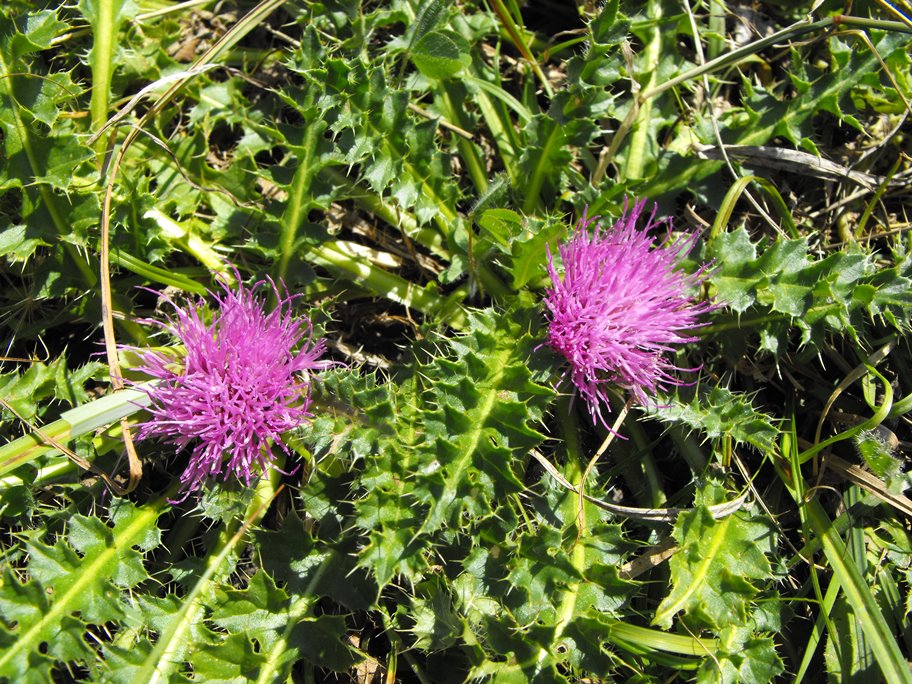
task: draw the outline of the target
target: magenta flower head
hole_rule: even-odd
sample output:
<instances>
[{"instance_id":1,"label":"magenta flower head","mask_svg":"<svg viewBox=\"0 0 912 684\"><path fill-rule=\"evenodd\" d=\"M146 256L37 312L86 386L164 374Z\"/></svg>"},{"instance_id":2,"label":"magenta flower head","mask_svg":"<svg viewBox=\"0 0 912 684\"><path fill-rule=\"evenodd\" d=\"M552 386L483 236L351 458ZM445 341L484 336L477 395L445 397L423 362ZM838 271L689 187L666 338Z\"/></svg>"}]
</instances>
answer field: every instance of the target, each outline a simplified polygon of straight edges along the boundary
<instances>
[{"instance_id":1,"label":"magenta flower head","mask_svg":"<svg viewBox=\"0 0 912 684\"><path fill-rule=\"evenodd\" d=\"M249 486L254 477L274 464L273 444L288 452L282 434L306 422L310 415L310 372L330 366L329 362L319 360L324 351L323 341L313 342L310 320L292 315L291 306L295 296L283 295L270 279L269 283L279 305L268 314L256 291L265 284L262 280L248 290L241 284L234 290L221 280L222 293L210 293L216 303L209 323L205 322L203 300L184 308L166 297L175 313L164 322L149 321L172 334L186 349L182 362L153 350L138 350L144 365L138 369L160 381L145 388L151 399L151 419L139 426L138 438L157 436L181 448L195 442L188 466L180 478L185 496L200 488L207 478L232 474Z\"/></svg>"},{"instance_id":2,"label":"magenta flower head","mask_svg":"<svg viewBox=\"0 0 912 684\"><path fill-rule=\"evenodd\" d=\"M570 379L587 404L593 420L606 425L601 406L610 406L607 384L627 390L639 404L646 404L663 386L683 384L671 374L678 369L666 357L676 346L697 339L683 332L695 326L700 315L715 308L712 303L697 301L699 286L707 276L707 265L689 275L680 269L680 263L693 247L696 233L671 244L670 239L655 247L648 231L657 225L654 209L643 231L636 228L646 200L634 203L608 230L602 230L598 216L588 217L585 211L576 229L559 250L564 272L560 279L550 249L548 270L553 285L546 293L545 301L549 314L548 344L568 360Z\"/></svg>"}]
</instances>

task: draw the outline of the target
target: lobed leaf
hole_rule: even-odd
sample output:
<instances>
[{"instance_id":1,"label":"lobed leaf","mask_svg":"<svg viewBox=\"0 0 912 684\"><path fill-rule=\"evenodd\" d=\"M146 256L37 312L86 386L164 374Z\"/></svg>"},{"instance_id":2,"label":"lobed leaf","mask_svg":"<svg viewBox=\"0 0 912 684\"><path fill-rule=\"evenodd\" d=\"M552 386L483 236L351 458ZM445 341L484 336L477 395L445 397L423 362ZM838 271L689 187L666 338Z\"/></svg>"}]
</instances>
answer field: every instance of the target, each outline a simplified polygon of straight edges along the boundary
<instances>
[{"instance_id":1,"label":"lobed leaf","mask_svg":"<svg viewBox=\"0 0 912 684\"><path fill-rule=\"evenodd\" d=\"M892 267L876 267L872 257L855 250L834 253L820 260L809 257L807 238L781 239L764 248L761 256L757 257L759 244L752 242L744 229L740 229L718 236L709 247L708 254L719 265L707 280L716 288L717 299L741 314L751 311L765 312L769 315L751 316L752 325L742 324L744 329L757 330L761 337L761 347L775 354L793 326L801 332L801 344L821 345L827 331L845 334L856 340L871 322L884 321L900 332L908 329L912 316L912 301L909 259L900 254Z\"/></svg>"},{"instance_id":2,"label":"lobed leaf","mask_svg":"<svg viewBox=\"0 0 912 684\"><path fill-rule=\"evenodd\" d=\"M765 455L774 452L779 434L778 422L771 415L755 409L750 398L744 395L719 386L708 388L702 382L694 391L680 390L672 397L659 397L656 408L649 410L649 414L665 423L680 424L697 431L711 439L719 439L728 435L737 443L749 443Z\"/></svg>"},{"instance_id":3,"label":"lobed leaf","mask_svg":"<svg viewBox=\"0 0 912 684\"><path fill-rule=\"evenodd\" d=\"M491 516L502 498L523 488L516 474L517 458L544 438L529 423L539 420L553 392L535 382L528 363L534 340L523 327L530 325L520 317L485 311L470 312L467 332L448 342L442 354L412 368L397 382L351 396L367 423L367 434L375 441L358 481L363 490L357 502L357 523L370 540L361 553L360 564L373 570L381 586L395 575L413 573L423 565L418 552L427 537L455 524L465 513L475 518Z\"/></svg>"},{"instance_id":4,"label":"lobed leaf","mask_svg":"<svg viewBox=\"0 0 912 684\"><path fill-rule=\"evenodd\" d=\"M122 500L110 512L112 526L96 518L77 515L70 518L66 536L48 544L36 537L27 543L29 559L24 580L9 570L0 589L0 641L6 645L0 657L0 677L8 677L12 681L48 679L54 662L93 661L96 656L93 645L83 640L82 635L89 624L103 624L123 619L122 593L148 578L140 551L153 549L160 541L155 522L164 509L164 502L149 504L139 509Z\"/></svg>"},{"instance_id":5,"label":"lobed leaf","mask_svg":"<svg viewBox=\"0 0 912 684\"><path fill-rule=\"evenodd\" d=\"M703 507L679 515L673 533L681 549L670 560L672 588L656 610L652 623L668 629L675 614L683 612L698 624L705 625L717 631L729 625L742 625L747 622L750 603L759 590L749 580L762 580L771 577L771 567L762 549L771 547L771 530L765 520L741 512L717 520Z\"/></svg>"}]
</instances>

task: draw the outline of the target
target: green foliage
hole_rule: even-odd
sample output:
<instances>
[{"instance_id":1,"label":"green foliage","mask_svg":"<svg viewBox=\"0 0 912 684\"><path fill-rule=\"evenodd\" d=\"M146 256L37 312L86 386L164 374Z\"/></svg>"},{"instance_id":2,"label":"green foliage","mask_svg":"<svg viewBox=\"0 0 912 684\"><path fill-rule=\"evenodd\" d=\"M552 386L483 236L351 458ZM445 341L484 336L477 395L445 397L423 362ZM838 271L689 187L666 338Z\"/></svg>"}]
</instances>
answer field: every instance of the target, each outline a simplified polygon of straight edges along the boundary
<instances>
[{"instance_id":1,"label":"green foliage","mask_svg":"<svg viewBox=\"0 0 912 684\"><path fill-rule=\"evenodd\" d=\"M682 514L677 520L673 534L681 549L671 560L672 592L660 603L652 622L666 628L670 627L673 616L682 611L697 624L705 625L717 632L730 625L742 625L747 622L750 603L757 593L750 580L761 580L770 576L770 567L763 548L769 548L769 527L764 521L750 520L738 514L716 521L706 509L697 509L691 513Z\"/></svg>"},{"instance_id":2,"label":"green foliage","mask_svg":"<svg viewBox=\"0 0 912 684\"><path fill-rule=\"evenodd\" d=\"M426 223L436 218L451 220L454 216L449 208L457 194L434 138L436 122L418 119L407 111L408 95L405 89L388 89L387 68L366 62L360 50L349 50L336 54L329 53L316 32L308 32L292 67L305 78L307 89L289 92L289 98L309 123L326 122L333 139L333 157L336 163L360 166L361 176L375 193L393 198L402 210L413 211L419 222ZM413 58L436 73L445 74L455 65L463 64L456 41L460 37L432 31L418 40Z\"/></svg>"},{"instance_id":3,"label":"green foliage","mask_svg":"<svg viewBox=\"0 0 912 684\"><path fill-rule=\"evenodd\" d=\"M244 662L247 666L246 674L248 678L260 672L266 665L278 673L287 673L294 662L304 657L317 666L343 671L350 668L356 662L348 646L342 643L347 630L343 616L307 617L315 599L302 595L291 600L285 591L276 587L275 582L262 570L254 576L244 590L217 591L215 601L219 607L210 618L211 622L231 634L246 635L245 644L229 638L195 654L191 661L197 674L205 676L200 669L201 663L210 668L219 661L231 663ZM237 651L244 653L244 657L238 658Z\"/></svg>"},{"instance_id":4,"label":"green foliage","mask_svg":"<svg viewBox=\"0 0 912 684\"><path fill-rule=\"evenodd\" d=\"M900 334L906 330L912 309L909 274L910 262L905 253L896 254L893 265L885 266L874 257L859 250L839 251L819 260L809 257L807 237L794 240L781 239L763 248L758 257L758 244L751 241L744 228L718 236L707 252L719 265L710 278L719 300L731 307L739 318L746 313L757 320L751 328L760 332L760 348L776 354L793 329L800 330L800 344L823 345L828 332L850 335L857 341L873 321L892 325Z\"/></svg>"},{"instance_id":5,"label":"green foliage","mask_svg":"<svg viewBox=\"0 0 912 684\"><path fill-rule=\"evenodd\" d=\"M744 443L752 445L762 453L769 453L775 450L775 445L779 430L775 420L769 415L755 409L749 399L742 394L736 394L723 387L706 388L702 383L694 392L679 390L678 395L664 400L660 408L650 412L662 422L681 424L711 439L718 439L724 436L730 437L735 443Z\"/></svg>"},{"instance_id":6,"label":"green foliage","mask_svg":"<svg viewBox=\"0 0 912 684\"><path fill-rule=\"evenodd\" d=\"M901 470L901 464L894 454L893 447L882 431L862 431L854 439L856 448L859 454L872 473L881 478L889 478L894 476Z\"/></svg>"},{"instance_id":7,"label":"green foliage","mask_svg":"<svg viewBox=\"0 0 912 684\"><path fill-rule=\"evenodd\" d=\"M92 27L93 39L93 46L89 53L88 58L93 74L93 85L90 106L93 128L99 130L107 120L108 114L109 91L114 71L118 65L117 52L119 29L123 22L133 17L139 11L135 4L126 0L79 0L79 10Z\"/></svg>"},{"instance_id":8,"label":"green foliage","mask_svg":"<svg viewBox=\"0 0 912 684\"><path fill-rule=\"evenodd\" d=\"M535 382L528 364L535 341L524 328L530 324L490 310L471 314L466 332L450 341L442 354L416 366L408 377L370 392L360 391L354 395L355 405L372 426L376 440L366 458L361 480L365 490L357 502L357 523L370 538L361 555L361 563L373 571L382 587L397 574L409 574L422 570L427 559L414 552L426 543L422 538L457 526L464 515L480 521L494 514L499 501L523 489L516 471L516 459L545 438L529 424L540 420L552 392ZM354 453L365 452L361 443L353 443Z\"/></svg>"},{"instance_id":9,"label":"green foliage","mask_svg":"<svg viewBox=\"0 0 912 684\"><path fill-rule=\"evenodd\" d=\"M740 512L719 520L714 519L705 507L679 515L672 533L680 548L670 561L671 590L658 606L651 622L665 628L671 627L673 617L681 612L689 630L709 629L720 636L719 649L712 660L708 659L702 664L698 676L699 681L756 682L770 681L784 670L769 632L778 631L780 623L757 610L754 602L758 594L757 582L770 581L773 573L767 556L776 548L775 537L767 520L755 514Z\"/></svg>"},{"instance_id":10,"label":"green foliage","mask_svg":"<svg viewBox=\"0 0 912 684\"><path fill-rule=\"evenodd\" d=\"M724 650L720 651L715 662L705 658L697 673L697 682L749 682L758 684L773 681L783 673L783 664L776 651L776 645L772 637L754 637L746 636L739 630L730 630L731 637L725 640Z\"/></svg>"},{"instance_id":11,"label":"green foliage","mask_svg":"<svg viewBox=\"0 0 912 684\"><path fill-rule=\"evenodd\" d=\"M69 518L65 534L55 540L39 534L31 534L25 548L29 562L24 579L7 567L0 593L0 615L6 625L0 626L0 638L5 646L0 661L0 675L14 681L47 681L55 662L85 661L94 659L93 647L80 637L92 625L100 625L125 618L122 602L124 594L149 578L141 556L159 545L160 537L155 522L162 509L152 504L139 508L120 500L109 511L110 526L99 518L75 515Z\"/></svg>"},{"instance_id":12,"label":"green foliage","mask_svg":"<svg viewBox=\"0 0 912 684\"><path fill-rule=\"evenodd\" d=\"M748 98L745 104L745 116L737 127L743 129L736 143L752 145L763 144L779 135L816 153L811 118L822 110L828 112L838 119L856 127L860 125L852 113L853 108L847 96L877 69L880 58L892 62L908 49L908 37L894 33L885 33L874 37L873 44L874 52L861 44L850 46L837 37L831 39L830 47L833 63L824 74L813 68L808 69L806 63L797 54L793 60L794 68L790 75L790 84L795 90L794 96L787 99L745 83L745 88Z\"/></svg>"},{"instance_id":13,"label":"green foliage","mask_svg":"<svg viewBox=\"0 0 912 684\"><path fill-rule=\"evenodd\" d=\"M23 371L0 375L0 393L8 404L22 419L30 421L45 413L49 407L42 403L49 398L74 406L85 403L89 398L84 386L87 382L96 378L103 365L97 362L90 362L75 370L69 370L65 356L60 356L49 364L34 362ZM3 413L4 422L13 418L5 409Z\"/></svg>"},{"instance_id":14,"label":"green foliage","mask_svg":"<svg viewBox=\"0 0 912 684\"><path fill-rule=\"evenodd\" d=\"M454 76L471 61L469 56L467 43L455 32L431 31L420 38L413 47L411 58L423 75L435 79L444 79Z\"/></svg>"},{"instance_id":15,"label":"green foliage","mask_svg":"<svg viewBox=\"0 0 912 684\"><path fill-rule=\"evenodd\" d=\"M55 36L68 28L52 11L37 12L28 17L12 15L5 9L0 14L0 124L2 151L0 158L0 192L14 201L15 212L5 213L4 229L5 257L27 262L41 245L61 245L50 258L43 281L59 279L64 282L55 284L54 294L62 292L69 270L61 267L66 257L83 278L77 280L82 286L95 284L94 276L74 248L87 246L87 229L99 207L93 195L84 193L65 194L85 179L78 179L83 165L92 155L80 142L72 122L60 116L82 92L68 72L32 73L31 63L37 55L49 49ZM14 231L6 236L7 229Z\"/></svg>"},{"instance_id":16,"label":"green foliage","mask_svg":"<svg viewBox=\"0 0 912 684\"><path fill-rule=\"evenodd\" d=\"M359 679L525 682L631 681L770 682L793 676L908 681L903 654L912 650L911 541L901 514L912 361L905 340L912 318L904 181L909 176L907 109L912 93L909 29L871 2L836 18L778 3L733 15L720 3L549 3L414 0L239 3L212 11L179 3L85 0L57 7L15 0L0 7L0 325L5 332L0 396L24 421L4 407L0 494L0 680L134 682L330 681ZM250 487L215 481L200 496L169 503L189 454L148 438L136 444L144 473L136 489L119 498L48 443L55 439L125 486L122 415L135 426L148 400L110 392L100 321L111 314L118 344L146 348L163 343L154 324L176 290L205 297L227 266L248 283L269 276L296 294L295 311L309 314L335 365L313 375L313 420L287 435L282 467ZM541 301L549 258L583 211L617 218L625 199L654 199L677 232L710 228L691 257L712 262L704 294L719 302L675 358L683 385L628 413L612 438L572 401L566 365L546 348ZM99 284L102 249L110 249L112 312L102 309ZM848 484L829 452L868 471ZM862 362L877 367L879 383L851 381ZM138 381L135 351L123 349L124 376ZM812 154L853 173L823 173ZM110 218L111 240L100 242L101 218ZM740 146L723 163L719 144Z\"/></svg>"}]
</instances>

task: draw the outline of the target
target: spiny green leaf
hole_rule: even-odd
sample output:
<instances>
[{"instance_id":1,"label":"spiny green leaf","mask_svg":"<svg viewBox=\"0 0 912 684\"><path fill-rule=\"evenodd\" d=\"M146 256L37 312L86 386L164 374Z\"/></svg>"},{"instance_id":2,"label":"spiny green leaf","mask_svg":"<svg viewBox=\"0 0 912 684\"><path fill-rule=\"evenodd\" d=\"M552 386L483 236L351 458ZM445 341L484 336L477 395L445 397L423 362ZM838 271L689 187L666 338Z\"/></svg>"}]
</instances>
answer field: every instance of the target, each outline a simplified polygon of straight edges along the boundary
<instances>
[{"instance_id":1,"label":"spiny green leaf","mask_svg":"<svg viewBox=\"0 0 912 684\"><path fill-rule=\"evenodd\" d=\"M507 209L489 209L482 212L478 219L478 225L490 235L501 247L509 247L510 238L520 233L522 225L522 217L517 213Z\"/></svg>"},{"instance_id":2,"label":"spiny green leaf","mask_svg":"<svg viewBox=\"0 0 912 684\"><path fill-rule=\"evenodd\" d=\"M382 586L396 574L416 572L424 563L417 552L423 545L422 536L435 534L446 526L455 523L464 512L481 517L490 516L500 499L523 488L514 470L516 458L544 438L529 423L539 420L553 393L535 381L529 362L535 342L525 329L531 324L521 316L482 311L472 312L467 333L449 341L442 354L403 373L398 384L388 384L368 394L351 396L367 422L377 447L368 454L358 485L364 489L357 496L357 524L371 539L360 555L360 564L371 569Z\"/></svg>"},{"instance_id":3,"label":"spiny green leaf","mask_svg":"<svg viewBox=\"0 0 912 684\"><path fill-rule=\"evenodd\" d=\"M305 595L289 596L265 572L259 571L244 590L231 589L218 591L216 597L217 608L209 620L231 633L243 633L247 636L241 643L236 640L230 643L234 650L244 648L248 653L246 661L259 655L262 668L266 662L275 676L283 679L288 676L294 662L305 656L313 665L343 671L354 665L358 658L342 641L347 631L345 620L340 616L314 616L309 614L317 597ZM225 641L206 651L192 661L208 658L225 646Z\"/></svg>"},{"instance_id":4,"label":"spiny green leaf","mask_svg":"<svg viewBox=\"0 0 912 684\"><path fill-rule=\"evenodd\" d=\"M750 293L757 280L754 264L757 257L756 245L752 243L746 230L740 229L735 231L718 236L712 245L710 254L718 258L721 268L713 272L711 281L717 290L716 298L740 313L746 311L756 300Z\"/></svg>"},{"instance_id":5,"label":"spiny green leaf","mask_svg":"<svg viewBox=\"0 0 912 684\"><path fill-rule=\"evenodd\" d=\"M733 108L716 122L727 145L765 145L779 135L813 152L816 148L815 116L824 108L850 124L851 102L848 95L861 83L874 77L878 82L877 90L883 92L883 86L879 84L882 59L890 63L909 50L910 36L900 32L872 32L872 41L877 51L876 55L860 42L854 43L844 67L832 68L823 73L816 71L799 78L796 96L792 96L793 85L769 92L748 78L742 80L744 106ZM704 144L717 145L716 133L710 120L708 116L695 127L679 126L680 138L667 146L677 153L662 156L658 171L640 190L650 196L659 196L689 187L704 192L712 192L712 187L702 181L723 169L722 162L695 160L690 152L694 135ZM843 38L833 34L829 39L831 54L838 55L845 52ZM801 67L806 60L798 59L792 63Z\"/></svg>"},{"instance_id":6,"label":"spiny green leaf","mask_svg":"<svg viewBox=\"0 0 912 684\"><path fill-rule=\"evenodd\" d=\"M876 429L869 431L861 431L854 439L856 449L873 474L880 478L888 478L897 474L901 468L901 462L894 454L894 446L890 444L889 437L882 431Z\"/></svg>"},{"instance_id":7,"label":"spiny green leaf","mask_svg":"<svg viewBox=\"0 0 912 684\"><path fill-rule=\"evenodd\" d=\"M768 351L775 352L792 327L800 329L802 343L822 344L826 330L847 334L855 340L865 328L866 322L882 318L900 332L907 329L912 321L912 281L909 277L910 263L903 255L897 255L895 266L877 267L872 257L853 249L816 260L809 256L806 238L791 240L781 239L763 249L763 256L757 257L758 245L751 242L745 230L740 228L732 233L720 235L711 243L708 253L719 265L708 279L716 289L716 298L741 314L754 307L772 313L755 324Z\"/></svg>"},{"instance_id":8,"label":"spiny green leaf","mask_svg":"<svg viewBox=\"0 0 912 684\"><path fill-rule=\"evenodd\" d=\"M670 560L672 583L671 591L658 607L651 623L667 629L671 626L674 615L682 611L690 618L717 631L728 625L742 625L747 621L749 604L757 593L757 588L749 581L767 579L771 573L770 564L762 549L770 547L771 529L765 521L741 512L718 520L714 519L706 508L700 507L692 511L679 514L673 533L681 548Z\"/></svg>"},{"instance_id":9,"label":"spiny green leaf","mask_svg":"<svg viewBox=\"0 0 912 684\"><path fill-rule=\"evenodd\" d=\"M83 162L93 157L91 151L81 145L71 123L58 119L65 105L82 93L81 89L66 72L38 77L20 71L8 72L4 69L25 69L22 65L7 65L0 61L0 74L4 74L4 83L0 85L0 125L4 133L3 147L4 155L0 161L0 169L3 173L0 188L27 184L29 179L34 179L59 189L69 188L76 180L75 173Z\"/></svg>"},{"instance_id":10,"label":"spiny green leaf","mask_svg":"<svg viewBox=\"0 0 912 684\"><path fill-rule=\"evenodd\" d=\"M431 595L424 597L417 597L411 601L410 614L414 620L414 625L410 630L415 638L414 647L428 651L437 651L452 647L463 633L463 622L455 610L448 591L437 583L425 583L424 591Z\"/></svg>"},{"instance_id":11,"label":"spiny green leaf","mask_svg":"<svg viewBox=\"0 0 912 684\"><path fill-rule=\"evenodd\" d=\"M212 645L204 645L192 653L190 657L195 681L211 682L215 684L245 684L256 680L261 673L266 655L251 647L250 639L241 631L227 634L219 643Z\"/></svg>"},{"instance_id":12,"label":"spiny green leaf","mask_svg":"<svg viewBox=\"0 0 912 684\"><path fill-rule=\"evenodd\" d=\"M320 524L320 529L329 541L313 537L298 516L293 514L287 517L281 529L275 532L259 531L260 549L264 567L274 577L283 583L287 591L294 595L310 595L327 597L352 611L368 610L377 600L379 589L363 569L356 567L357 551L355 540L348 537L334 539L337 535L331 523ZM315 500L314 483L310 483L304 496L308 511L319 523L321 519L325 520L313 506ZM296 539L296 544L287 544L289 538Z\"/></svg>"},{"instance_id":13,"label":"spiny green leaf","mask_svg":"<svg viewBox=\"0 0 912 684\"><path fill-rule=\"evenodd\" d=\"M590 614L585 616L579 615L565 629L564 639L570 655L570 660L574 667L590 672L608 673L614 670L618 663L605 645L608 629L605 623L598 616Z\"/></svg>"},{"instance_id":14,"label":"spiny green leaf","mask_svg":"<svg viewBox=\"0 0 912 684\"><path fill-rule=\"evenodd\" d=\"M58 19L56 12L49 10L43 10L10 19L6 11L0 12L0 49L11 62L29 54L50 48L52 44L52 40L67 29L68 25Z\"/></svg>"},{"instance_id":15,"label":"spiny green leaf","mask_svg":"<svg viewBox=\"0 0 912 684\"><path fill-rule=\"evenodd\" d=\"M313 92L306 97L315 104L312 109L306 103L296 105L309 122L324 121L333 134L334 158L349 165L362 165L361 173L375 192L398 197L404 210L413 210L420 224L437 219L439 226L446 226L443 220L452 221L456 215L452 209L458 192L435 135L436 121L417 120L408 113L409 92L390 87L390 80L382 65L365 65L359 50L348 58L333 57L325 59L319 70L300 64ZM313 53L300 56L312 63ZM297 98L288 97L288 103L294 102Z\"/></svg>"},{"instance_id":16,"label":"spiny green leaf","mask_svg":"<svg viewBox=\"0 0 912 684\"><path fill-rule=\"evenodd\" d=\"M97 518L74 515L70 520L67 536L49 545L36 538L28 542L28 578L25 582L12 575L0 588L0 615L8 622L16 625L11 631L1 627L2 640L14 635L16 641L0 655L0 676L20 682L30 668L43 661L40 652L65 662L83 659L94 660L93 647L81 638L86 622L100 624L121 619L125 615L121 606L121 587L131 587L148 578L134 544L150 544L147 528L154 525L163 508L160 501L157 506L149 504L137 513L119 511L112 528ZM25 610L26 600L31 604L32 610ZM38 593L47 597L36 601Z\"/></svg>"},{"instance_id":17,"label":"spiny green leaf","mask_svg":"<svg viewBox=\"0 0 912 684\"><path fill-rule=\"evenodd\" d=\"M755 409L749 397L718 386L708 388L702 384L691 392L681 388L674 397L660 398L660 408L650 409L649 413L662 422L682 424L712 439L730 436L736 443L749 443L763 453L769 453L775 450L779 432L774 417Z\"/></svg>"},{"instance_id":18,"label":"spiny green leaf","mask_svg":"<svg viewBox=\"0 0 912 684\"><path fill-rule=\"evenodd\" d=\"M22 373L10 373L0 377L0 391L8 403L26 420L34 420L39 413L41 402L47 399L54 398L75 406L86 402L89 398L84 386L89 380L93 379L103 366L96 362L91 362L75 370L69 370L65 356L61 356L50 363L34 362Z\"/></svg>"},{"instance_id":19,"label":"spiny green leaf","mask_svg":"<svg viewBox=\"0 0 912 684\"><path fill-rule=\"evenodd\" d=\"M511 246L511 258L509 270L512 275L512 285L516 290L523 287L539 278L546 277L547 247L550 247L552 254L556 252L557 239L565 233L565 226L559 221L534 219L530 217L527 222L526 230L519 234Z\"/></svg>"},{"instance_id":20,"label":"spiny green leaf","mask_svg":"<svg viewBox=\"0 0 912 684\"><path fill-rule=\"evenodd\" d=\"M771 637L753 637L747 630L725 629L730 636L722 640L722 647L710 657L704 659L697 673L697 681L702 683L747 684L763 684L773 681L784 671L783 663L776 650L776 645Z\"/></svg>"},{"instance_id":21,"label":"spiny green leaf","mask_svg":"<svg viewBox=\"0 0 912 684\"><path fill-rule=\"evenodd\" d=\"M25 225L16 225L4 229L0 234L0 257L5 257L9 263L26 262L38 247L46 247L51 245L33 229Z\"/></svg>"},{"instance_id":22,"label":"spiny green leaf","mask_svg":"<svg viewBox=\"0 0 912 684\"><path fill-rule=\"evenodd\" d=\"M880 59L891 59L894 53L908 49L909 37L900 33L886 32L872 40L877 54L873 54L868 48L858 45L852 50L844 67L825 74L810 75L802 82L802 78L793 79L792 83L797 86L798 94L793 100L778 97L756 87L748 87L752 95L744 102L749 120L736 144L760 145L777 136L784 136L796 144L812 138L810 126L811 117L823 108L841 119L849 91L857 85L866 74L879 70ZM840 37L834 36L830 38L833 54L846 53ZM800 69L804 62L799 58L796 62Z\"/></svg>"},{"instance_id":23,"label":"spiny green leaf","mask_svg":"<svg viewBox=\"0 0 912 684\"><path fill-rule=\"evenodd\" d=\"M563 543L562 535L556 529L543 527L536 530L534 534L522 535L508 580L520 595L524 595L522 602L516 601L514 613L520 624L536 621L554 623L557 617L556 610L559 600L559 590L582 579L581 574L561 548Z\"/></svg>"},{"instance_id":24,"label":"spiny green leaf","mask_svg":"<svg viewBox=\"0 0 912 684\"><path fill-rule=\"evenodd\" d=\"M38 362L33 364L22 374L12 373L0 378L0 390L9 404L15 409L18 414L27 420L31 420L37 415L39 402L53 395L55 383L55 368Z\"/></svg>"},{"instance_id":25,"label":"spiny green leaf","mask_svg":"<svg viewBox=\"0 0 912 684\"><path fill-rule=\"evenodd\" d=\"M465 336L455 338L451 345L456 359L439 358L422 371L427 377L448 378L428 388L438 411L428 415L429 435L458 435L457 441L434 439L429 445L444 456L428 479L428 491L416 491L431 507L426 523L427 529L434 530L446 521L454 521L464 509L483 516L492 501L522 487L512 469L511 454L524 446L536 444L544 438L527 424L538 417L544 402L551 397L551 391L533 382L526 360L534 345L531 337L521 329L521 323L488 311L470 315L470 330Z\"/></svg>"}]
</instances>

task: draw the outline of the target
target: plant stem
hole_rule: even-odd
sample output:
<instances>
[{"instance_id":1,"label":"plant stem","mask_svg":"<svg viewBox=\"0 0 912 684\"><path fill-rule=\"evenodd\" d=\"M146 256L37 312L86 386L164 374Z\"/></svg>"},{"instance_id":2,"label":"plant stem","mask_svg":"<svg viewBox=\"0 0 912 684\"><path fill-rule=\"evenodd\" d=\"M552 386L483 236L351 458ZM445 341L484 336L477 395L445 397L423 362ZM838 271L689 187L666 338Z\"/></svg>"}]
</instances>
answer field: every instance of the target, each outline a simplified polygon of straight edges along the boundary
<instances>
[{"instance_id":1,"label":"plant stem","mask_svg":"<svg viewBox=\"0 0 912 684\"><path fill-rule=\"evenodd\" d=\"M324 121L316 121L305 127L303 147L295 150L297 154L297 167L291 185L287 204L281 220L280 248L281 252L278 268L278 277L283 280L287 274L289 263L295 251L297 231L307 217L311 204L309 197L312 182L319 168L316 158L319 144L326 125Z\"/></svg>"},{"instance_id":2,"label":"plant stem","mask_svg":"<svg viewBox=\"0 0 912 684\"><path fill-rule=\"evenodd\" d=\"M491 6L511 40L522 55L529 63L542 85L544 91L549 99L553 97L553 90L548 80L534 56L531 52L524 38L520 29L504 5L502 0L490 0Z\"/></svg>"},{"instance_id":3,"label":"plant stem","mask_svg":"<svg viewBox=\"0 0 912 684\"><path fill-rule=\"evenodd\" d=\"M651 124L652 120L652 98L642 97L640 106L636 110L636 118L632 126L632 135L625 166L625 178L629 180L641 179L644 175L646 154L647 147L650 143L652 136ZM654 87L656 82L662 42L662 32L660 28L660 22L662 15L662 9L658 0L650 0L647 9L647 14L654 23L649 41L646 46L644 57L647 80L641 87L647 92Z\"/></svg>"},{"instance_id":4,"label":"plant stem","mask_svg":"<svg viewBox=\"0 0 912 684\"><path fill-rule=\"evenodd\" d=\"M437 316L449 311L453 295L445 298L429 288L423 288L399 276L379 268L357 255L342 241L331 241L311 248L308 256L315 263L338 273L364 287L376 294L431 316ZM464 314L455 310L445 322L450 325L458 328L465 324Z\"/></svg>"},{"instance_id":5,"label":"plant stem","mask_svg":"<svg viewBox=\"0 0 912 684\"><path fill-rule=\"evenodd\" d=\"M90 103L90 112L93 131L99 131L107 122L110 91L116 47L116 39L120 22L119 16L121 0L98 0L96 4L96 15L92 26L94 43L90 53L90 62L92 70L92 91ZM99 137L95 143L95 149L98 155L98 164L101 165L107 143L105 137Z\"/></svg>"},{"instance_id":6,"label":"plant stem","mask_svg":"<svg viewBox=\"0 0 912 684\"><path fill-rule=\"evenodd\" d=\"M46 442L42 435L60 443L64 443L140 411L151 402L146 393L136 389L126 389L121 391L84 404L63 413L59 419L41 428L41 436L36 432L29 433L0 447L0 476L5 474L45 453L56 449L52 445Z\"/></svg>"}]
</instances>

